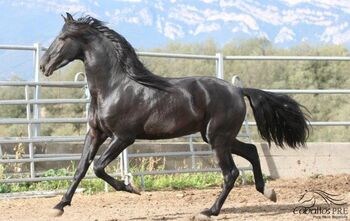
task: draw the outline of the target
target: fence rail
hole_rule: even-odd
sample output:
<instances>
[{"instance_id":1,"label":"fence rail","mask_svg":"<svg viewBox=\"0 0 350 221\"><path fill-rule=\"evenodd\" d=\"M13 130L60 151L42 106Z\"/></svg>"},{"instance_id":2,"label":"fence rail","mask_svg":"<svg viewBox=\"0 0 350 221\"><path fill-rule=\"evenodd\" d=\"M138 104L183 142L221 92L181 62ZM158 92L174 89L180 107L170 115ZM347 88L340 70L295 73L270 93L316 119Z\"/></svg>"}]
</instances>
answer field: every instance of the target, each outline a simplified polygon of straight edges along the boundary
<instances>
[{"instance_id":1,"label":"fence rail","mask_svg":"<svg viewBox=\"0 0 350 221\"><path fill-rule=\"evenodd\" d=\"M84 104L87 112L90 99L87 92L85 98L47 99L41 99L41 87L47 87L70 88L87 88L86 81L71 81L47 82L39 81L39 60L41 53L47 49L39 44L34 44L33 46L13 45L0 45L0 50L18 50L33 51L34 56L34 81L0 81L0 87L24 87L24 91L25 99L0 100L0 105L26 105L26 118L15 118L0 119L0 125L19 124L27 125L28 131L28 137L0 137L0 164L15 163L30 163L30 168L29 177L23 178L1 179L0 183L4 183L28 181L58 180L71 179L71 176L63 177L38 177L39 173L35 170L35 163L39 162L79 160L80 154L72 154L70 157L65 154L34 154L34 144L39 143L70 142L83 142L84 136L64 137L55 136L47 137L40 135L40 128L41 124L54 123L76 123L87 124L87 115L75 118L44 118L40 116L40 105L57 104ZM214 71L217 77L223 79L224 77L224 63L232 61L263 61L267 60L300 61L350 61L350 57L310 56L224 56L221 52L214 55L202 55L149 52L138 52L139 56L163 58L166 59L194 59L211 60L216 62L216 67ZM138 157L153 157L184 156L192 158L192 169L140 172L133 174L141 176L152 174L159 174L191 172L209 172L218 171L218 168L195 168L195 156L207 156L213 153L210 151L195 151L193 145L197 143L193 141L194 136L185 136L188 141L189 151L152 153L135 153L131 154L124 151L120 159L120 171L114 175L123 176L128 176L128 159ZM288 94L315 94L346 95L350 95L350 89L266 89L266 91ZM24 143L28 144L29 153L24 155L24 159L14 159L14 156L8 155L9 159L3 159L1 155L1 144L16 144L18 143ZM350 126L350 121L338 121L320 122L309 122L314 126ZM252 126L257 123L245 121L246 132L239 135L249 138L248 126ZM34 88L34 94L33 98L29 98L29 88ZM250 167L244 167L240 170L246 170L251 169ZM76 80L80 74L82 73L77 73ZM92 178L95 176L90 176L87 178ZM30 110L33 106L33 112ZM163 141L159 142L168 143Z\"/></svg>"},{"instance_id":2,"label":"fence rail","mask_svg":"<svg viewBox=\"0 0 350 221\"><path fill-rule=\"evenodd\" d=\"M281 60L288 61L350 61L350 57L348 56L225 56L224 59L227 60L236 60L253 61L262 60L281 61Z\"/></svg>"},{"instance_id":3,"label":"fence rail","mask_svg":"<svg viewBox=\"0 0 350 221\"><path fill-rule=\"evenodd\" d=\"M63 81L56 81L44 82L26 81L0 81L0 86L35 86L33 87L37 86L56 87L61 87L80 88L86 86L86 82L81 82Z\"/></svg>"}]
</instances>

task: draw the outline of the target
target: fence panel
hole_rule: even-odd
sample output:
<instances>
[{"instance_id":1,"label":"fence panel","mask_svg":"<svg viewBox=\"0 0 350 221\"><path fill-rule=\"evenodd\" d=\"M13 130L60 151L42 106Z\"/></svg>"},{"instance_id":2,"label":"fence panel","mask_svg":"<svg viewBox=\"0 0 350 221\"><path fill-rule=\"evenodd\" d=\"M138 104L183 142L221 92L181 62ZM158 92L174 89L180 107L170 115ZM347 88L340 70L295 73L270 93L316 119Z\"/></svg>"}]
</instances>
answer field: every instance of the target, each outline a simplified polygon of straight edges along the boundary
<instances>
[{"instance_id":1,"label":"fence panel","mask_svg":"<svg viewBox=\"0 0 350 221\"><path fill-rule=\"evenodd\" d=\"M0 183L4 183L28 181L57 180L71 179L71 176L61 177L41 177L35 166L36 162L64 161L79 160L80 154L72 154L70 157L65 154L34 154L34 144L41 143L74 142L82 142L85 138L81 136L55 136L45 137L40 134L41 125L49 123L76 123L87 124L87 115L76 118L71 117L67 118L42 118L40 115L40 109L41 105L55 104L84 104L87 112L90 99L89 93L85 93L85 98L51 99L42 99L41 90L43 87L68 88L86 88L86 81L39 82L39 61L41 53L46 49L39 44L35 44L31 46L0 45L0 50L18 50L33 51L34 55L34 70L35 76L33 81L20 82L16 81L0 81L0 87L24 87L24 99L20 100L0 100L0 105L26 105L26 118L0 118L0 125L9 125L13 124L26 125L27 129L27 137L0 137L0 160L0 164L17 163L29 163L30 167L29 176L23 178L5 179L1 179ZM129 175L129 161L135 158L150 157L190 157L191 161L190 167L179 170L144 171L136 172L132 175L143 176L150 174L159 174L220 171L217 167L209 168L197 168L197 157L206 156L212 156L212 150L196 150L193 145L201 145L204 143L196 141L200 135L197 134L184 137L185 141L160 141L155 143L144 141L139 141L135 143L138 145L170 145L175 144L188 146L187 151L170 152L166 151L154 153L129 153L124 150L120 160L120 171L117 171L114 175L122 176L128 183ZM207 60L211 60L216 62L215 76L222 79L224 78L224 63L236 60L297 60L303 61L307 60L332 61L350 61L350 57L326 57L304 56L224 56L220 53L213 55L202 55L180 54L145 52L139 52L139 56L144 56L164 58L198 59ZM350 94L350 90L346 89L302 90L290 90L283 89L275 90L265 89L269 91L288 94L337 94L346 95ZM23 159L17 159L12 155L4 156L1 145L6 144L17 144L19 143L28 144L29 152ZM350 126L350 121L340 121L338 122L309 122L314 126ZM255 125L255 122L247 122L244 126L246 133L239 134L240 136L249 138L249 126ZM34 96L30 99L29 93L30 89L34 89ZM249 167L240 167L242 171L252 169ZM76 80L83 74L78 72ZM33 112L30 110L33 106ZM95 176L89 176L90 179Z\"/></svg>"}]
</instances>

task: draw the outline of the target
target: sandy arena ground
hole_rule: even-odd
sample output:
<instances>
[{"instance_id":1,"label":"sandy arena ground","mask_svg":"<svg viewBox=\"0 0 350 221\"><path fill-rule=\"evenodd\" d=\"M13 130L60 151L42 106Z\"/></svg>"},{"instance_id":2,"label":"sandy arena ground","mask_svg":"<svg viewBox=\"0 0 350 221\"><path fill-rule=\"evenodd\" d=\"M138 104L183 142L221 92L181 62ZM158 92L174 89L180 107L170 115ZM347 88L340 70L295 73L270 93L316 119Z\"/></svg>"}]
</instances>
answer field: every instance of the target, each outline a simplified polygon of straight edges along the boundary
<instances>
[{"instance_id":1,"label":"sandy arena ground","mask_svg":"<svg viewBox=\"0 0 350 221\"><path fill-rule=\"evenodd\" d=\"M50 217L50 210L60 199L60 197L27 199L5 200L0 200L0 221L45 221L43 220L57 221L69 220L76 221L103 221L140 220L193 220L193 216L198 213L204 208L209 208L220 191L220 187L211 189L195 190L144 192L139 196L121 192L115 193L102 193L90 196L82 194L76 194L73 200L71 207L66 207L65 212L62 217ZM301 195L305 190L320 189L327 192L341 195L345 202L350 203L350 174L338 176L326 176L319 178L312 178L294 179L270 181L268 185L274 188L277 194L278 199L277 203L271 202L255 190L254 186L235 187L226 201L221 213L218 217L214 217L210 220L286 220L290 221L297 220L330 220L319 216L294 214L293 209L301 204L298 201ZM349 208L346 205L347 213L347 219L341 218L331 220L350 220Z\"/></svg>"}]
</instances>

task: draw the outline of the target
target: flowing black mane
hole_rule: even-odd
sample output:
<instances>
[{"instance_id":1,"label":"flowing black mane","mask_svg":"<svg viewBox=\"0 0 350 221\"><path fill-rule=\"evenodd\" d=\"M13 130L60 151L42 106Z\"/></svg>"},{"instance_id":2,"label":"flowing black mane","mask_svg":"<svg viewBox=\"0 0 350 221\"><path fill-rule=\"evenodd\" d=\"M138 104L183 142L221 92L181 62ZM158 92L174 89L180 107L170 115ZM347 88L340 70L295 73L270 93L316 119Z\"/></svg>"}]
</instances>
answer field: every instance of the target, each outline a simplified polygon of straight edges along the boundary
<instances>
[{"instance_id":1,"label":"flowing black mane","mask_svg":"<svg viewBox=\"0 0 350 221\"><path fill-rule=\"evenodd\" d=\"M88 25L96 30L102 34L113 43L114 47L115 54L122 68L125 72L129 78L141 84L149 87L156 88L162 90L166 90L172 86L166 79L160 76L155 75L147 69L139 59L134 49L128 41L124 37L113 30L107 27L104 22L90 16L85 16L71 22L78 24L84 24Z\"/></svg>"}]
</instances>

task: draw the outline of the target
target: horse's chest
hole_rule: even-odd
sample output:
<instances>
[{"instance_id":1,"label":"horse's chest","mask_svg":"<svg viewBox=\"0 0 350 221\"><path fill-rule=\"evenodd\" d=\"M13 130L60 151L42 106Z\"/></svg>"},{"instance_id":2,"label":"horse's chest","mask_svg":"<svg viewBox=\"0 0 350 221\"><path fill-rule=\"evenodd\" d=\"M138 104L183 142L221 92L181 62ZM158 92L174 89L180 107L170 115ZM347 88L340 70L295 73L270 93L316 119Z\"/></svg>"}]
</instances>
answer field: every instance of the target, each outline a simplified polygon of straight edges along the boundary
<instances>
[{"instance_id":1,"label":"horse's chest","mask_svg":"<svg viewBox=\"0 0 350 221\"><path fill-rule=\"evenodd\" d=\"M105 133L118 135L119 134L123 133L124 131L128 131L133 130L133 123L131 122L135 122L133 111L127 108L123 108L122 109L120 105L119 108L116 104L116 106L111 106L107 108L100 108L96 110L97 120L99 126Z\"/></svg>"},{"instance_id":2,"label":"horse's chest","mask_svg":"<svg viewBox=\"0 0 350 221\"><path fill-rule=\"evenodd\" d=\"M115 111L112 111L114 110L110 108L106 109L100 108L101 109L97 109L97 117L100 125L101 125L105 127L110 128L118 122L120 121L120 114Z\"/></svg>"},{"instance_id":3,"label":"horse's chest","mask_svg":"<svg viewBox=\"0 0 350 221\"><path fill-rule=\"evenodd\" d=\"M107 105L96 98L94 99L93 97L91 104L89 114L89 125L91 128L98 129L106 133L106 134L110 134L112 133L111 129L113 125L114 125L119 121L118 119L120 115L117 113L115 108L113 108L113 105Z\"/></svg>"}]
</instances>

